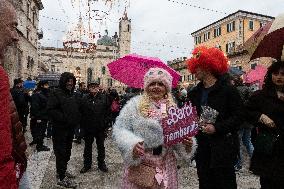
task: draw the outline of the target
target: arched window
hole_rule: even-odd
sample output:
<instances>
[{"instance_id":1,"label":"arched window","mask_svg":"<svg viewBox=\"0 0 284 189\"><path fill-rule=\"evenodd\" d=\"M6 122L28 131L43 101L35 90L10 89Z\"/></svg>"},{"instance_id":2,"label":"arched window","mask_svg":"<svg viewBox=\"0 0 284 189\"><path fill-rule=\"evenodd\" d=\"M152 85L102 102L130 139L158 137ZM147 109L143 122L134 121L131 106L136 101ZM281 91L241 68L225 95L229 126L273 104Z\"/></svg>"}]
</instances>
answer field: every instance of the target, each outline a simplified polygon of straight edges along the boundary
<instances>
[{"instance_id":1,"label":"arched window","mask_svg":"<svg viewBox=\"0 0 284 189\"><path fill-rule=\"evenodd\" d=\"M89 68L87 70L87 81L89 84L92 80L92 70L93 69Z\"/></svg>"}]
</instances>

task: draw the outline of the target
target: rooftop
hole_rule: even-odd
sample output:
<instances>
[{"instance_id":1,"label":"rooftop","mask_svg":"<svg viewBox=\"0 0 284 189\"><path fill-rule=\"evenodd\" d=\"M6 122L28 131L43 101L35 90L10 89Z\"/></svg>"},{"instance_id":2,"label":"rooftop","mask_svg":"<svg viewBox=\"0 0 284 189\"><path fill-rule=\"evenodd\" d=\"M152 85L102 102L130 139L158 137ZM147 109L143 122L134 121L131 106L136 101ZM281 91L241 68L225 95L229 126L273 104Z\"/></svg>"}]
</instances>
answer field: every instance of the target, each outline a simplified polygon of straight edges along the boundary
<instances>
[{"instance_id":1,"label":"rooftop","mask_svg":"<svg viewBox=\"0 0 284 189\"><path fill-rule=\"evenodd\" d=\"M256 16L265 17L270 19L274 19L275 17L270 16L256 13L246 11L242 10L239 10L233 13L228 15L229 16L223 17L223 18L216 21L202 28L197 30L198 31L194 31L194 32L190 34L192 35L208 27L218 23L219 22L220 22L230 17L239 13L249 14L252 15Z\"/></svg>"},{"instance_id":2,"label":"rooftop","mask_svg":"<svg viewBox=\"0 0 284 189\"><path fill-rule=\"evenodd\" d=\"M97 45L111 46L115 46L115 42L114 41L111 37L106 34L107 35L105 35L99 39L97 41Z\"/></svg>"}]
</instances>

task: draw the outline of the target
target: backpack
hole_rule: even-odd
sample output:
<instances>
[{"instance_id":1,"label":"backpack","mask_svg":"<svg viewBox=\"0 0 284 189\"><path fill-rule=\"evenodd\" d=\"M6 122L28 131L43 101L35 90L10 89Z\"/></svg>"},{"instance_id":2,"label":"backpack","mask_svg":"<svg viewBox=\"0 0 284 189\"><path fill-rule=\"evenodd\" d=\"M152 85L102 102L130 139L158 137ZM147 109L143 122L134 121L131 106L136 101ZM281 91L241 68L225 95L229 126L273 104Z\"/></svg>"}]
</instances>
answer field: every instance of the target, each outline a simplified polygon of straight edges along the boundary
<instances>
[{"instance_id":1,"label":"backpack","mask_svg":"<svg viewBox=\"0 0 284 189\"><path fill-rule=\"evenodd\" d=\"M113 100L111 106L111 112L119 112L120 110L120 105L118 101L117 100Z\"/></svg>"}]
</instances>

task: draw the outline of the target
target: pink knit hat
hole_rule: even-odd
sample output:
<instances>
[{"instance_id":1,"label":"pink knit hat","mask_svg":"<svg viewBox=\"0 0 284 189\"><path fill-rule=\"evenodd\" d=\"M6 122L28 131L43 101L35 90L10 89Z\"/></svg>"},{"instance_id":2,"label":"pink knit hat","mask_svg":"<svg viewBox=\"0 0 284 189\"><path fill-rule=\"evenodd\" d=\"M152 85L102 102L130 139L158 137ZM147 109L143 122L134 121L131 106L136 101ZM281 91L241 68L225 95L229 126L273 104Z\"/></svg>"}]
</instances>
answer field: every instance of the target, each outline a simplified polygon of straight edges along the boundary
<instances>
[{"instance_id":1,"label":"pink knit hat","mask_svg":"<svg viewBox=\"0 0 284 189\"><path fill-rule=\"evenodd\" d=\"M162 82L166 88L168 92L170 92L172 88L172 81L173 79L169 72L161 68L150 68L148 72L145 74L144 79L144 89L146 89L151 83L156 82Z\"/></svg>"}]
</instances>

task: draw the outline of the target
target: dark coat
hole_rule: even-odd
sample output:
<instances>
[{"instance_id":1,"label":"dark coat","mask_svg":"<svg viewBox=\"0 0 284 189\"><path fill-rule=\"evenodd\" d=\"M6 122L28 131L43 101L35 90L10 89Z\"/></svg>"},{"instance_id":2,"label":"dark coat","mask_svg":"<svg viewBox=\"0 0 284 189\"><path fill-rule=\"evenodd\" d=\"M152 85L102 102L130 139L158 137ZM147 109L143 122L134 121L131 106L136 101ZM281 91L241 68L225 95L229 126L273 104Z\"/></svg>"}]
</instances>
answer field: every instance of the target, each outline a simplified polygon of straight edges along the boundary
<instances>
[{"instance_id":1,"label":"dark coat","mask_svg":"<svg viewBox=\"0 0 284 189\"><path fill-rule=\"evenodd\" d=\"M31 100L31 117L32 117L38 120L48 120L47 108L48 94L49 93L41 91L37 93L35 93L33 94Z\"/></svg>"},{"instance_id":2,"label":"dark coat","mask_svg":"<svg viewBox=\"0 0 284 189\"><path fill-rule=\"evenodd\" d=\"M239 141L237 132L242 122L241 118L241 114L243 106L238 92L234 87L222 82L223 81L217 81L208 95L207 105L219 112L216 122L214 124L216 131L213 135L209 135L199 132L197 136L198 145L197 152L197 161L203 162L209 164L210 168L225 167L229 167L233 166L236 160L238 152L239 146ZM197 86L188 93L188 97L192 104L197 107L197 111L200 116L201 112L201 100L203 84L200 82Z\"/></svg>"},{"instance_id":3,"label":"dark coat","mask_svg":"<svg viewBox=\"0 0 284 189\"><path fill-rule=\"evenodd\" d=\"M80 99L84 97L83 96L87 94L87 92L79 89L75 92L74 93L76 99Z\"/></svg>"},{"instance_id":4,"label":"dark coat","mask_svg":"<svg viewBox=\"0 0 284 189\"><path fill-rule=\"evenodd\" d=\"M252 158L251 163L251 170L256 174L262 176L271 176L274 178L279 178L284 179L284 118L284 101L279 100L275 90L268 91L262 90L263 91L258 91L253 94L249 100L246 106L248 111L247 118L253 124L258 127L258 134L266 132L272 133L280 135L274 147L272 154L266 155L259 153L255 151ZM269 117L275 122L277 129L271 129L259 122L259 119L262 113Z\"/></svg>"},{"instance_id":5,"label":"dark coat","mask_svg":"<svg viewBox=\"0 0 284 189\"><path fill-rule=\"evenodd\" d=\"M104 131L104 130L106 126L106 121L108 117L110 114L110 103L108 98L106 94L99 93L95 96L89 94L83 97L83 98L80 104L80 112L82 113L82 117L80 125L82 129L83 129L85 133L89 133L93 134L97 132Z\"/></svg>"},{"instance_id":6,"label":"dark coat","mask_svg":"<svg viewBox=\"0 0 284 189\"><path fill-rule=\"evenodd\" d=\"M242 86L238 86L236 87L239 93L243 104L246 104L253 92L250 88L244 85L240 85ZM240 126L241 130L243 128L248 129L252 129L254 126L247 121L243 121L245 122Z\"/></svg>"},{"instance_id":7,"label":"dark coat","mask_svg":"<svg viewBox=\"0 0 284 189\"><path fill-rule=\"evenodd\" d=\"M59 88L55 89L52 91L50 93L47 104L47 110L49 117L53 124L53 128L56 129L57 127L63 129L68 129L68 128L72 129L79 124L81 115L79 111L79 106L77 101L74 95L74 88L70 91L66 89L66 84L68 80L69 79L73 79L73 82L76 83L76 81L75 77L71 74L66 72L62 74L59 83Z\"/></svg>"},{"instance_id":8,"label":"dark coat","mask_svg":"<svg viewBox=\"0 0 284 189\"><path fill-rule=\"evenodd\" d=\"M11 94L15 103L17 110L18 113L22 115L27 115L29 110L28 104L29 100L29 95L26 93L25 93L23 88L13 87L11 90Z\"/></svg>"}]
</instances>

